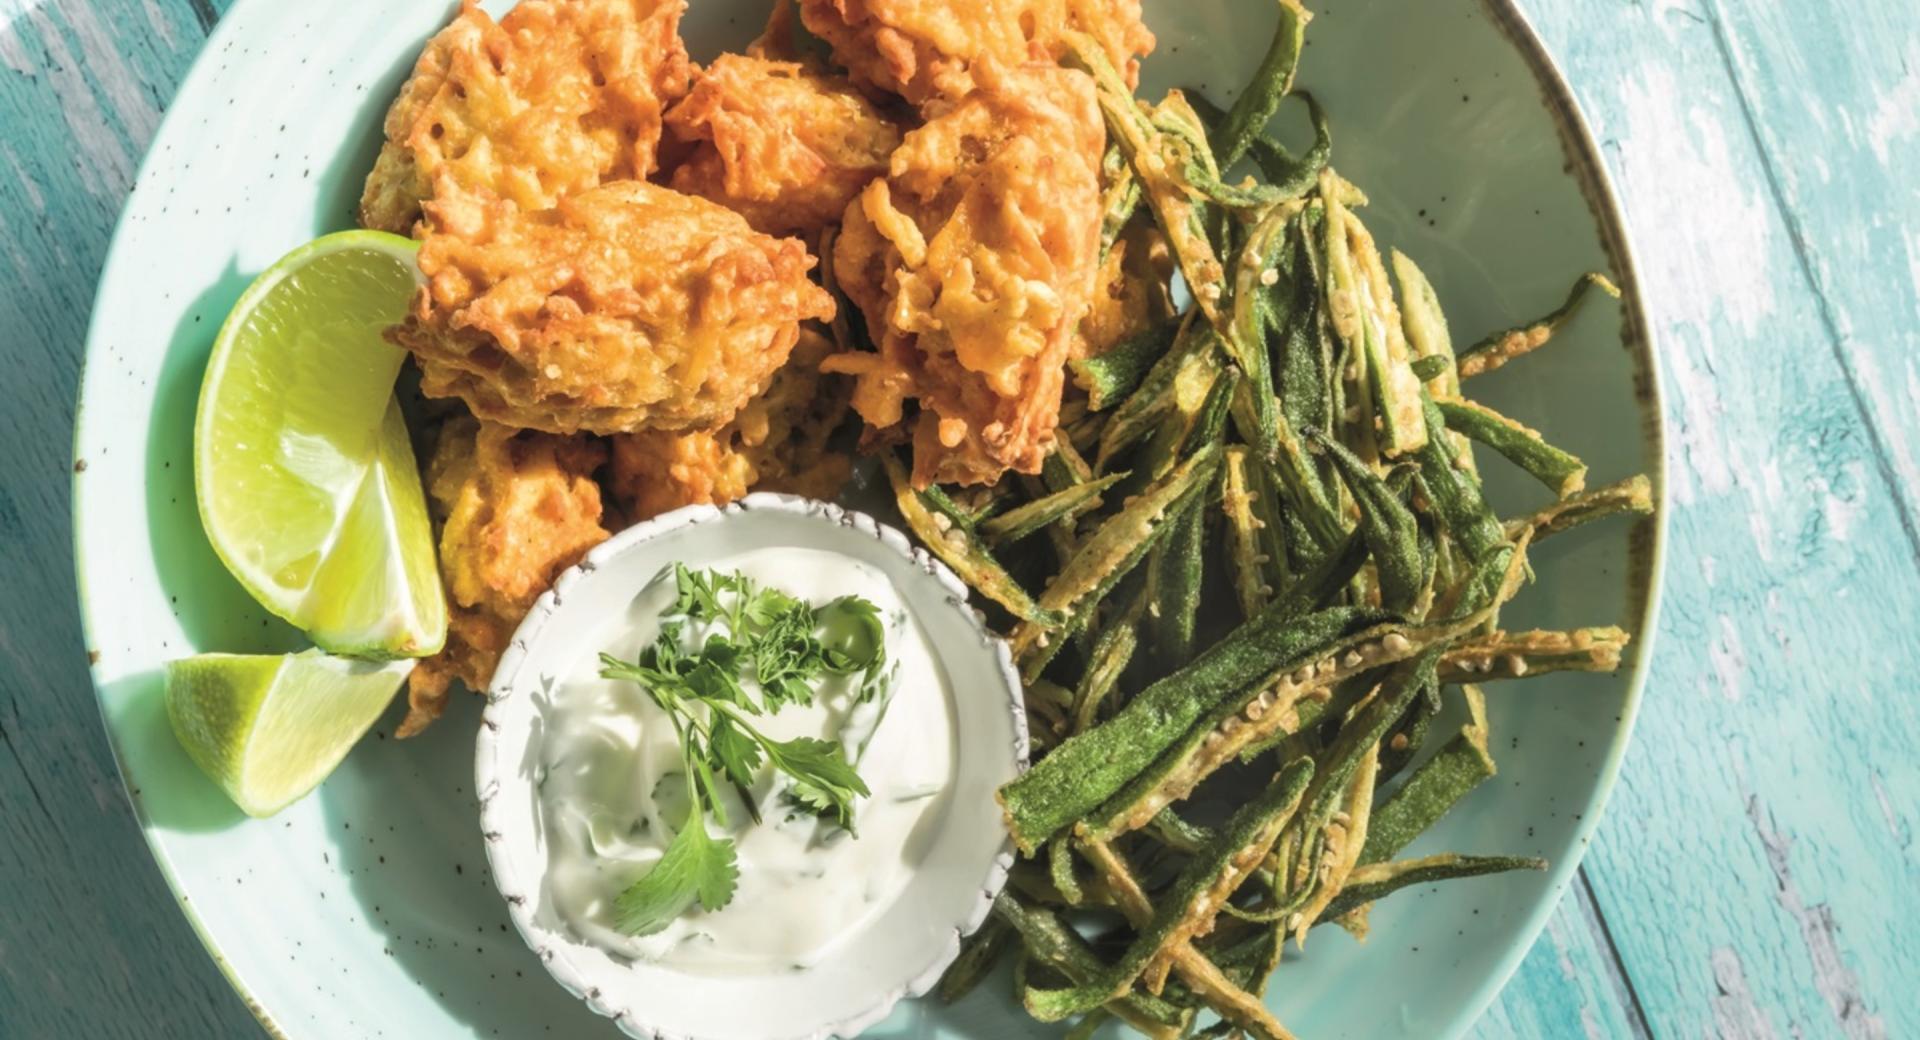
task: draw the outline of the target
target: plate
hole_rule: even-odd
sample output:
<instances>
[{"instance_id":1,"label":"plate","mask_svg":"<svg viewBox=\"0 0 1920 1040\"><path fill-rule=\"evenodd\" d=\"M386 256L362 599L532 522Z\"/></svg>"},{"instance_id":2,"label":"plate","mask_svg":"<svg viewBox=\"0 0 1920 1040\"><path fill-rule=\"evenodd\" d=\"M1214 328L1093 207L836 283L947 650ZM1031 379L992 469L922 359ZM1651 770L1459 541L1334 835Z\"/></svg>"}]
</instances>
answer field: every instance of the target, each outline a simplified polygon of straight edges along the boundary
<instances>
[{"instance_id":1,"label":"plate","mask_svg":"<svg viewBox=\"0 0 1920 1040\"><path fill-rule=\"evenodd\" d=\"M205 360L221 318L252 277L298 243L351 224L360 185L377 149L382 115L425 38L453 12L446 2L343 0L323 5L240 0L216 29L176 97L143 165L107 261L90 330L77 427L74 498L78 587L103 716L130 795L159 865L208 949L270 1033L288 1038L619 1036L547 977L511 927L488 878L471 781L479 698L459 704L421 739L395 742L388 719L317 793L270 821L246 821L173 743L160 697L163 662L200 651L271 652L300 647L301 638L258 609L219 564L198 525L190 473L192 416ZM1592 307L1545 356L1481 378L1485 399L1586 458L1596 484L1647 471L1662 486L1658 391L1623 223L1570 95L1524 22L1501 0L1339 0L1312 22L1302 79L1330 108L1338 167L1373 196L1365 218L1378 238L1413 255L1432 277L1463 339L1544 312L1580 270L1610 269L1628 293L1625 307ZM1551 676L1491 697L1499 774L1411 850L1544 855L1549 873L1478 879L1400 895L1376 908L1371 943L1323 931L1285 965L1272 997L1279 1017L1306 1038L1446 1037L1463 1032L1522 958L1576 867L1626 748L1656 608L1661 522L1613 523L1555 538L1534 557L1540 580L1505 615L1512 627L1620 623L1638 634L1628 666L1615 676ZM1160 48L1146 65L1144 93L1184 84L1217 94L1245 80L1267 42L1267 5L1257 0L1147 0ZM887 1038L1049 1037L990 983L952 1009L911 1001L866 1035ZM696 59L746 42L765 15L759 0L697 0L684 28ZM1522 479L1488 465L1495 504L1527 502Z\"/></svg>"}]
</instances>

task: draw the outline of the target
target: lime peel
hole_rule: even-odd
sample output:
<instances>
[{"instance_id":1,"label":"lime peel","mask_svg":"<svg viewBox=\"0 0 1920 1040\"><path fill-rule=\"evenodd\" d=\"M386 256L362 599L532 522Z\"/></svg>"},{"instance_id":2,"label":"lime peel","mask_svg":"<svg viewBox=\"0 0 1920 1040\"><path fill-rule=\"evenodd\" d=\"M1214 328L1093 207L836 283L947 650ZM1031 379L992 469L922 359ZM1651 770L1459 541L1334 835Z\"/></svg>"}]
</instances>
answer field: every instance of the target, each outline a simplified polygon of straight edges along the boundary
<instances>
[{"instance_id":1,"label":"lime peel","mask_svg":"<svg viewBox=\"0 0 1920 1040\"><path fill-rule=\"evenodd\" d=\"M414 661L372 662L350 660L315 651L276 656L207 654L168 663L165 688L166 709L174 732L191 759L249 816L268 817L307 794L332 772L361 737L378 720L414 666Z\"/></svg>"},{"instance_id":2,"label":"lime peel","mask_svg":"<svg viewBox=\"0 0 1920 1040\"><path fill-rule=\"evenodd\" d=\"M444 646L447 616L419 472L392 388L405 355L382 338L420 284L414 241L375 231L351 231L325 236L295 250L261 275L242 295L218 334L208 366L195 423L195 479L200 515L216 553L255 599L331 652L378 659L432 655Z\"/></svg>"}]
</instances>

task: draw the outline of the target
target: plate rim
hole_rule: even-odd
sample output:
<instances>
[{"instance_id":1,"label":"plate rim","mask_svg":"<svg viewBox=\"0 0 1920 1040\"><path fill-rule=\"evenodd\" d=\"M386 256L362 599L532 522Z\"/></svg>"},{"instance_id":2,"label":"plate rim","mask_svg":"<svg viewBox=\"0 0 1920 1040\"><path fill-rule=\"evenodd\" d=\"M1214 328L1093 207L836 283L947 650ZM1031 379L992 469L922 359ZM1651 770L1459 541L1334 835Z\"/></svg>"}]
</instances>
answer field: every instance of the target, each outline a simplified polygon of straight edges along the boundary
<instances>
[{"instance_id":1,"label":"plate rim","mask_svg":"<svg viewBox=\"0 0 1920 1040\"><path fill-rule=\"evenodd\" d=\"M1475 0L1530 71L1535 89L1555 126L1569 171L1586 202L1621 294L1622 344L1632 358L1641 413L1640 433L1655 510L1639 522L1645 539L1629 547L1629 602L1639 601L1630 659L1623 667L1626 683L1620 715L1566 853L1552 860L1544 897L1535 902L1496 965L1434 1035L1452 1040L1478 1021L1533 948L1581 865L1616 785L1633 735L1653 657L1664 590L1670 514L1669 461L1666 451L1666 383L1656 361L1656 338L1641 286L1640 266L1626 214L1592 128L1563 70L1517 0ZM77 461L103 320L100 305L109 288L124 278L123 238L133 204L145 188L147 174L158 156L152 146L182 114L178 98L199 87L215 73L209 58L250 11L268 0L237 0L201 42L185 74L180 79L138 165L112 231L93 294L78 375L70 454ZM159 842L150 813L128 778L119 739L109 720L98 662L89 660L89 680L120 785L157 869L202 947L264 1031L275 1040L294 1039L258 998L217 944L187 896L171 858ZM75 593L85 646L98 646L86 578L87 560L79 521L86 501L85 472L76 466L69 473L69 523L73 550Z\"/></svg>"}]
</instances>

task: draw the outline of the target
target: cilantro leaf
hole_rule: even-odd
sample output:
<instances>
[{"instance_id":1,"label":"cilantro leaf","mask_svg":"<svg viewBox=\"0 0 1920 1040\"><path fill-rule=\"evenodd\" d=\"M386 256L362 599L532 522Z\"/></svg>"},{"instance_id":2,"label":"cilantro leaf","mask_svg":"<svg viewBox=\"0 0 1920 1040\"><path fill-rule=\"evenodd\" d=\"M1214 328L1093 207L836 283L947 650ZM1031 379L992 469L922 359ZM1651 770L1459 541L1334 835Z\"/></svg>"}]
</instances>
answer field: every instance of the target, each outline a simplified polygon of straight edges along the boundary
<instances>
[{"instance_id":1,"label":"cilantro leaf","mask_svg":"<svg viewBox=\"0 0 1920 1040\"><path fill-rule=\"evenodd\" d=\"M708 744L714 766L741 789L752 787L755 772L761 764L762 756L758 743L739 729L724 715L716 715L709 733Z\"/></svg>"},{"instance_id":2,"label":"cilantro leaf","mask_svg":"<svg viewBox=\"0 0 1920 1040\"><path fill-rule=\"evenodd\" d=\"M675 563L674 570L677 598L669 613L688 616L696 620L708 620L720 616L723 612L718 598L719 586L715 579L722 577L715 572L709 571L693 572L680 563Z\"/></svg>"},{"instance_id":3,"label":"cilantro leaf","mask_svg":"<svg viewBox=\"0 0 1920 1040\"><path fill-rule=\"evenodd\" d=\"M748 720L790 704L812 705L821 675L858 676L857 697L866 702L887 692L899 671L886 657L884 624L874 603L856 596L842 597L817 608L777 589L761 587L745 575L674 565L676 602L662 615L659 636L631 663L602 653L602 676L639 683L662 709L677 734L684 762L687 822L674 837L660 861L616 899L617 926L635 935L657 932L696 901L710 911L724 907L733 896L738 873L733 841L713 838L705 831L709 815L722 828L729 825L719 786L727 782L738 788L755 823L760 819L750 791L756 775L767 765L787 778L789 801L852 832L854 802L870 793L839 743L807 737L782 742L768 738ZM695 651L686 649L686 625L701 624L707 638ZM750 666L762 696L750 699L742 685Z\"/></svg>"},{"instance_id":4,"label":"cilantro leaf","mask_svg":"<svg viewBox=\"0 0 1920 1040\"><path fill-rule=\"evenodd\" d=\"M778 619L804 605L794 598L777 589L771 588L760 588L747 603L744 612L746 620L763 629L772 627Z\"/></svg>"},{"instance_id":5,"label":"cilantro leaf","mask_svg":"<svg viewBox=\"0 0 1920 1040\"><path fill-rule=\"evenodd\" d=\"M794 779L792 792L795 798L816 815L833 817L841 826L852 829L852 804L855 797L870 795L870 790L847 760L839 744L815 738L803 737L788 741L762 741L766 754L775 767Z\"/></svg>"},{"instance_id":6,"label":"cilantro leaf","mask_svg":"<svg viewBox=\"0 0 1920 1040\"><path fill-rule=\"evenodd\" d=\"M615 925L622 931L636 936L659 932L696 901L710 913L730 903L737 882L738 871L733 841L709 836L697 803L659 861L617 897L615 904Z\"/></svg>"},{"instance_id":7,"label":"cilantro leaf","mask_svg":"<svg viewBox=\"0 0 1920 1040\"><path fill-rule=\"evenodd\" d=\"M686 687L695 696L705 700L723 702L737 706L755 714L759 713L760 708L748 699L739 683L737 667L732 669L723 667L711 659L704 658L689 671L685 678Z\"/></svg>"},{"instance_id":8,"label":"cilantro leaf","mask_svg":"<svg viewBox=\"0 0 1920 1040\"><path fill-rule=\"evenodd\" d=\"M824 667L835 675L849 675L865 669L884 654L885 628L876 605L860 596L843 596L828 603L814 612L814 620L821 632L819 639Z\"/></svg>"}]
</instances>

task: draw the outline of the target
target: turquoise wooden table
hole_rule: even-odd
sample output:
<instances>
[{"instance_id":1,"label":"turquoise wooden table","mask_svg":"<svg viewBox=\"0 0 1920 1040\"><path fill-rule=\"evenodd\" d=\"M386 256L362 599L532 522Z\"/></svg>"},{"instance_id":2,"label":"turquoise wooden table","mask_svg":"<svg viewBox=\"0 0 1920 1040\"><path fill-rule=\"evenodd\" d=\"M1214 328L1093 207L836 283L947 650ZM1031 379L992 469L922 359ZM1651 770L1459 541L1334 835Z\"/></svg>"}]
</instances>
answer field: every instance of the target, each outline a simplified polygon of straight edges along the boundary
<instances>
[{"instance_id":1,"label":"turquoise wooden table","mask_svg":"<svg viewBox=\"0 0 1920 1040\"><path fill-rule=\"evenodd\" d=\"M1525 0L1593 121L1632 222L1667 379L1674 511L1660 644L1624 775L1578 881L1478 1032L1487 1037L1883 1037L1920 1035L1920 941L1910 923L1920 916L1920 632L1920 21L1910 0L1853 0L1842 19L1793 0ZM148 138L225 0L0 0L0 575L0 1027L0 1037L247 1037L259 1030L189 930L141 842L99 725L73 598L68 512L69 439L84 326L106 242Z\"/></svg>"}]
</instances>

